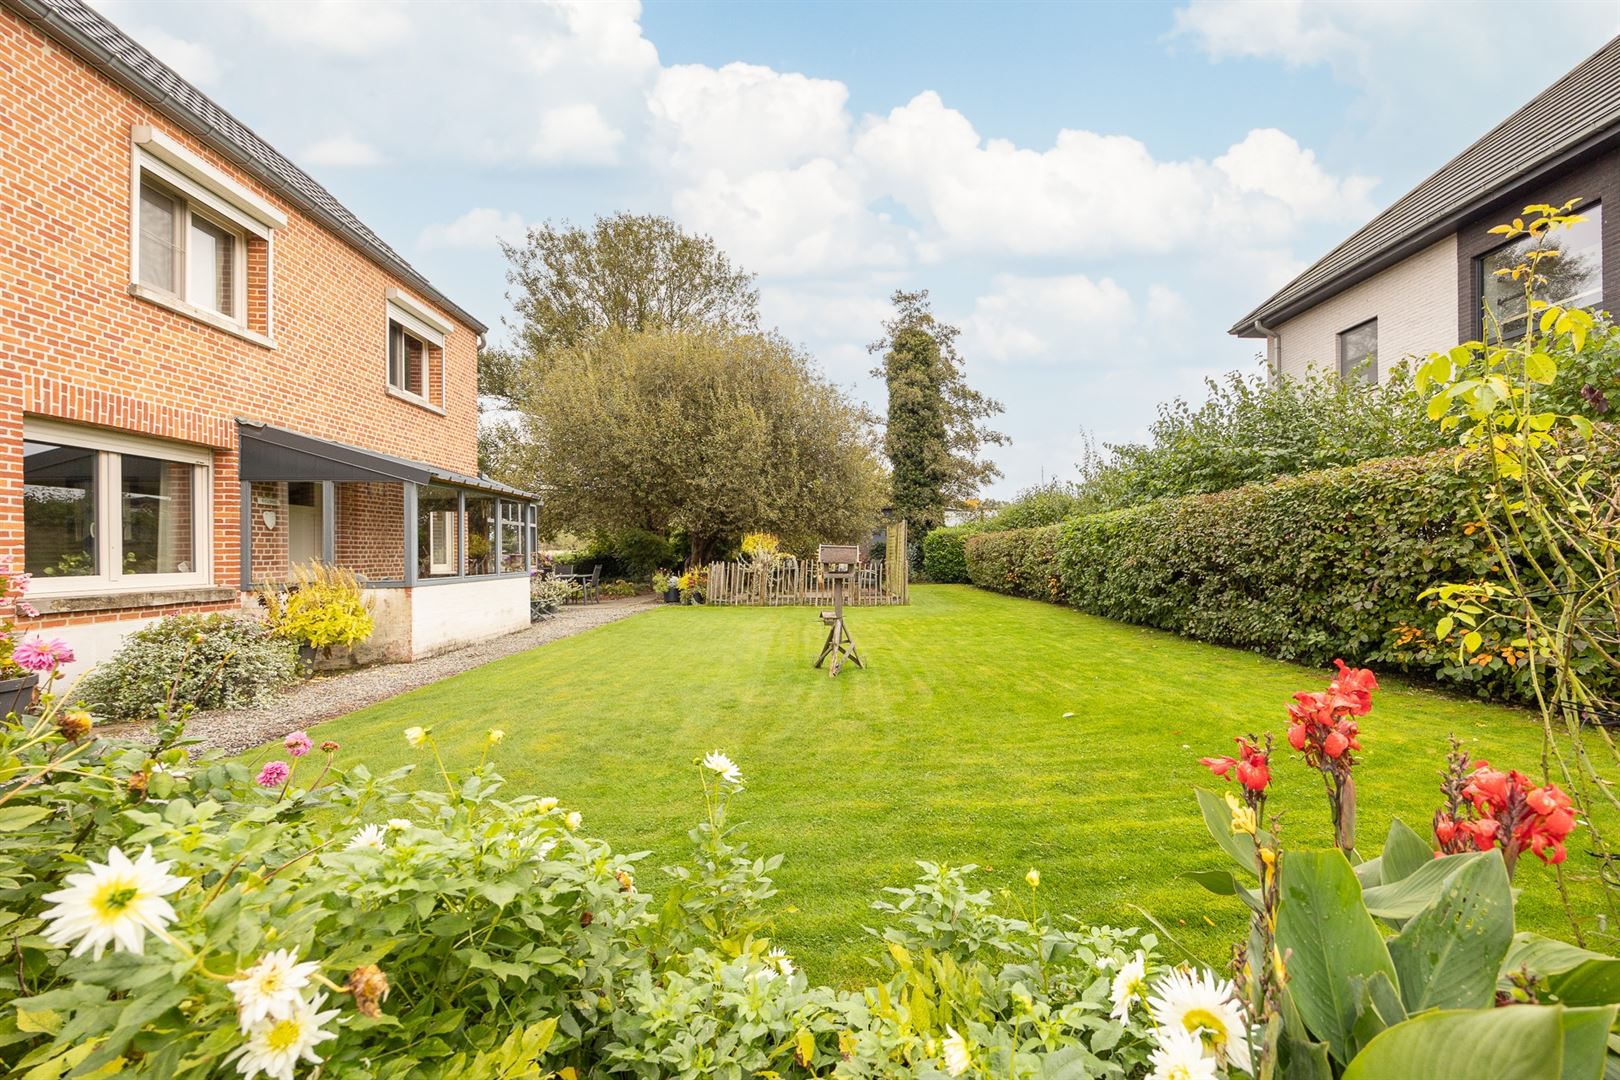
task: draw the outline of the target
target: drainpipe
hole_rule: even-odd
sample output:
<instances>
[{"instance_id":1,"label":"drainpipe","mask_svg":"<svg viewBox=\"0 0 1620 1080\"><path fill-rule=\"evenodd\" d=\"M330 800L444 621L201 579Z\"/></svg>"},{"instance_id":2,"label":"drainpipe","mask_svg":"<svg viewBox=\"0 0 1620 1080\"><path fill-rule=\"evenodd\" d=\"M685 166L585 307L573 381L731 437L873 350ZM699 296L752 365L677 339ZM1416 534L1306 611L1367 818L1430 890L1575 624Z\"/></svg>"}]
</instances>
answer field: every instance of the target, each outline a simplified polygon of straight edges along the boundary
<instances>
[{"instance_id":1,"label":"drainpipe","mask_svg":"<svg viewBox=\"0 0 1620 1080\"><path fill-rule=\"evenodd\" d=\"M1268 341L1267 358L1273 385L1281 380L1282 346L1281 333L1265 326L1261 318L1256 317L1251 324L1251 328Z\"/></svg>"}]
</instances>

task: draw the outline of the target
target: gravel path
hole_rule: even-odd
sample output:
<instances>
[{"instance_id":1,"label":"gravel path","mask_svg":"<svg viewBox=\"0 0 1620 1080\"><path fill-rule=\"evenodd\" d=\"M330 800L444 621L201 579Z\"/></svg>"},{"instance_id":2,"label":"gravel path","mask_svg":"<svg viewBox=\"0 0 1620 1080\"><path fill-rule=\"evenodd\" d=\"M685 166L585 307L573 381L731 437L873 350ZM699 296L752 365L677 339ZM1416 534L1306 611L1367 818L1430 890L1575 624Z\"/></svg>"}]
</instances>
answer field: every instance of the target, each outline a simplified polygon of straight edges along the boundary
<instances>
[{"instance_id":1,"label":"gravel path","mask_svg":"<svg viewBox=\"0 0 1620 1080\"><path fill-rule=\"evenodd\" d=\"M242 750L349 713L366 706L490 662L649 610L656 604L648 597L633 597L563 608L555 617L524 629L410 663L387 664L317 676L276 699L272 704L258 708L195 713L187 724L187 734L201 737L209 745L231 751Z\"/></svg>"}]
</instances>

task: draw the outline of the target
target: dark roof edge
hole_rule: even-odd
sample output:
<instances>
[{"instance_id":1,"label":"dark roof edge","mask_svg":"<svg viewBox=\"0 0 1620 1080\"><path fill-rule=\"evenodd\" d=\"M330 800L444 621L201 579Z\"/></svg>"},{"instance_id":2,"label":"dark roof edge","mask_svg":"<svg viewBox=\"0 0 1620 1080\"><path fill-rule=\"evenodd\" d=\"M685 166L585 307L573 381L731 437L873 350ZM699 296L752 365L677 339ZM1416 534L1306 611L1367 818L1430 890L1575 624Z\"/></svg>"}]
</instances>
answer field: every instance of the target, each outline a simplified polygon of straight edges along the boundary
<instances>
[{"instance_id":1,"label":"dark roof edge","mask_svg":"<svg viewBox=\"0 0 1620 1080\"><path fill-rule=\"evenodd\" d=\"M438 290L420 273L393 252L379 246L322 207L302 195L240 149L204 118L183 107L160 87L97 44L76 27L36 0L0 0L0 5L13 9L26 21L158 111L349 244L418 291L464 325L483 336L490 328Z\"/></svg>"},{"instance_id":2,"label":"dark roof edge","mask_svg":"<svg viewBox=\"0 0 1620 1080\"><path fill-rule=\"evenodd\" d=\"M1620 119L1597 126L1568 146L1501 179L1475 194L1462 205L1418 231L1375 252L1311 290L1277 307L1272 306L1276 297L1352 241L1383 216L1436 179L1472 149L1487 140L1509 124L1532 103L1558 85L1556 81L1464 149L1291 279L1229 329L1229 335L1254 338L1266 336L1254 330L1256 320L1264 322L1269 330L1361 282L1444 237L1487 203L1511 195L1514 189L1527 186L1575 160L1620 138ZM1593 58L1609 47L1608 43L1593 54Z\"/></svg>"},{"instance_id":3,"label":"dark roof edge","mask_svg":"<svg viewBox=\"0 0 1620 1080\"><path fill-rule=\"evenodd\" d=\"M257 420L236 416L239 436L366 469L398 481L418 483L442 482L535 501L540 500L537 495L488 478L461 473L432 464L305 434Z\"/></svg>"}]
</instances>

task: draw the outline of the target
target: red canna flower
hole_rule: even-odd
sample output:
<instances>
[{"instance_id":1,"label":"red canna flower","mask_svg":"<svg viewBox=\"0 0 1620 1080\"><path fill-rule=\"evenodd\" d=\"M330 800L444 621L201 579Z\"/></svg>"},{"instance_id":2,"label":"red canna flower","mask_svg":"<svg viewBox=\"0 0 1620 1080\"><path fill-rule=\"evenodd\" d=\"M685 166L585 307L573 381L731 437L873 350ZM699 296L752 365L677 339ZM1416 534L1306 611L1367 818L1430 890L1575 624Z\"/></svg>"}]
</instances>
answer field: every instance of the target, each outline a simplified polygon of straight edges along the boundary
<instances>
[{"instance_id":1,"label":"red canna flower","mask_svg":"<svg viewBox=\"0 0 1620 1080\"><path fill-rule=\"evenodd\" d=\"M1322 750L1330 758L1338 759L1349 746L1349 740L1344 734L1337 730L1332 730L1322 742Z\"/></svg>"},{"instance_id":2,"label":"red canna flower","mask_svg":"<svg viewBox=\"0 0 1620 1080\"><path fill-rule=\"evenodd\" d=\"M1303 723L1297 723L1290 726L1287 737L1290 744L1295 750L1304 750L1308 737L1307 726Z\"/></svg>"},{"instance_id":3,"label":"red canna flower","mask_svg":"<svg viewBox=\"0 0 1620 1080\"><path fill-rule=\"evenodd\" d=\"M1338 673L1330 685L1330 692L1335 700L1335 705L1349 709L1353 715L1365 715L1371 710L1371 693L1379 688L1375 675L1369 670L1348 667L1340 658L1334 660Z\"/></svg>"},{"instance_id":4,"label":"red canna flower","mask_svg":"<svg viewBox=\"0 0 1620 1080\"><path fill-rule=\"evenodd\" d=\"M1237 779L1249 790L1257 792L1263 791L1268 785L1270 779L1269 766L1264 756L1256 755L1254 758L1247 759L1237 766Z\"/></svg>"},{"instance_id":5,"label":"red canna flower","mask_svg":"<svg viewBox=\"0 0 1620 1080\"><path fill-rule=\"evenodd\" d=\"M1210 769L1215 776L1225 779L1229 778L1228 774L1238 763L1236 759L1229 757L1205 757L1201 759L1201 763Z\"/></svg>"}]
</instances>

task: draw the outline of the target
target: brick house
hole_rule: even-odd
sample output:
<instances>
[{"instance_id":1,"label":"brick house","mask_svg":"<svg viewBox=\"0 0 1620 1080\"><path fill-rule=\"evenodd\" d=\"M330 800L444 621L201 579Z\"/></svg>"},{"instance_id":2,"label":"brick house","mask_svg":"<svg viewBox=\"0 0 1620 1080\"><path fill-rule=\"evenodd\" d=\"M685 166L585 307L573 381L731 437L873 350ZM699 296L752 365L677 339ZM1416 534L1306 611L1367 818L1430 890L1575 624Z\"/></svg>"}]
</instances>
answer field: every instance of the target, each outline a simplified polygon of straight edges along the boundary
<instances>
[{"instance_id":1,"label":"brick house","mask_svg":"<svg viewBox=\"0 0 1620 1080\"><path fill-rule=\"evenodd\" d=\"M1520 214L1528 203L1560 204L1578 195L1588 220L1561 237L1563 272L1553 301L1620 310L1620 177L1620 40L1618 36L1506 119L1236 323L1230 334L1265 340L1269 365L1280 376L1299 376L1312 369L1376 378L1386 377L1395 362L1482 337L1488 305L1494 323L1510 335L1525 315L1519 287L1498 281L1492 271L1514 263L1523 240L1505 243L1487 230Z\"/></svg>"},{"instance_id":2,"label":"brick house","mask_svg":"<svg viewBox=\"0 0 1620 1080\"><path fill-rule=\"evenodd\" d=\"M38 616L21 625L68 639L85 665L108 656L128 632L168 613L237 610L257 583L285 579L292 564L317 559L354 569L367 577L379 628L364 657L407 659L528 624L527 568L536 537L532 496L477 476L476 350L486 327L439 291L320 185L80 0L0 0L0 450L0 538L31 574Z\"/></svg>"}]
</instances>

